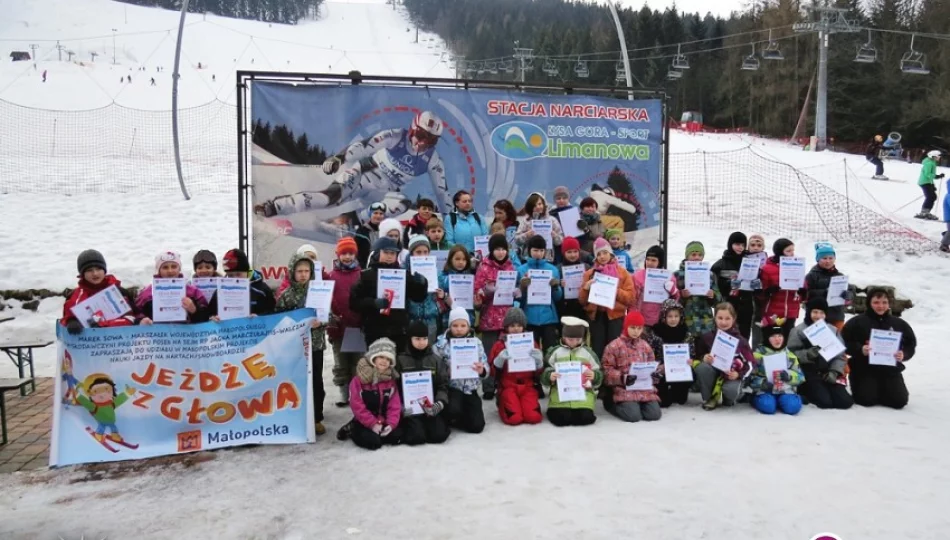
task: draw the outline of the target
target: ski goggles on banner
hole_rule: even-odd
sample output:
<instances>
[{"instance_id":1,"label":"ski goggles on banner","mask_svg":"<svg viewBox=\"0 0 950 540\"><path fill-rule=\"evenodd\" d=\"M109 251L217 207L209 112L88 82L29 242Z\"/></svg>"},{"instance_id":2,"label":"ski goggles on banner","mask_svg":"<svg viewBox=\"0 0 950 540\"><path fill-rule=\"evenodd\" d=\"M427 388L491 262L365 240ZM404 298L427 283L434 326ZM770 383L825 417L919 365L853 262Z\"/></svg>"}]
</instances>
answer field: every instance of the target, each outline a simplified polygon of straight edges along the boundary
<instances>
[{"instance_id":1,"label":"ski goggles on banner","mask_svg":"<svg viewBox=\"0 0 950 540\"><path fill-rule=\"evenodd\" d=\"M424 130L419 129L415 129L410 132L410 136L420 142L427 145L431 146L435 145L439 141L439 137L428 132Z\"/></svg>"}]
</instances>

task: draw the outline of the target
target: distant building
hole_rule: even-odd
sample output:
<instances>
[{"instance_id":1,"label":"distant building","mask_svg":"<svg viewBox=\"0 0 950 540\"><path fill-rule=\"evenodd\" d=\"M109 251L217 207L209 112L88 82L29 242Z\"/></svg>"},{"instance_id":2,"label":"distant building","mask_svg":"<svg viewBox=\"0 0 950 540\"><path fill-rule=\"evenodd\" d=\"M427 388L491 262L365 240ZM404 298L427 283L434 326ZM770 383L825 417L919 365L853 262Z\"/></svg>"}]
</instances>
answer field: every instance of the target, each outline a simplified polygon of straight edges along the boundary
<instances>
[{"instance_id":1,"label":"distant building","mask_svg":"<svg viewBox=\"0 0 950 540\"><path fill-rule=\"evenodd\" d=\"M9 55L13 62L20 61L28 61L32 59L29 53L24 51L12 51Z\"/></svg>"}]
</instances>

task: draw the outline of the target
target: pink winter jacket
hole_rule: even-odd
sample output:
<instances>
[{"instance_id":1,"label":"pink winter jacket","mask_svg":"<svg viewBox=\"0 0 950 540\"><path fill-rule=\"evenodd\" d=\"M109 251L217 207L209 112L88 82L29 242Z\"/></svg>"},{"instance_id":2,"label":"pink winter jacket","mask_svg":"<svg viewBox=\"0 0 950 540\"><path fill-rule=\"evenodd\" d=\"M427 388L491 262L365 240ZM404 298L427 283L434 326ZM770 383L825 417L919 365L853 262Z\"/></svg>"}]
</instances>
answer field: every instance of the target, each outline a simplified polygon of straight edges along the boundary
<instances>
[{"instance_id":1,"label":"pink winter jacket","mask_svg":"<svg viewBox=\"0 0 950 540\"><path fill-rule=\"evenodd\" d=\"M655 381L651 390L645 391L638 390L634 391L627 390L623 384L623 375L628 373L631 363L647 363L656 361L654 352L649 344L644 340L639 338L635 339L625 335L614 340L605 348L602 360L602 369L604 373L604 385L612 390L612 395L614 402L646 402L659 401L660 399L656 391Z\"/></svg>"},{"instance_id":2,"label":"pink winter jacket","mask_svg":"<svg viewBox=\"0 0 950 540\"><path fill-rule=\"evenodd\" d=\"M483 297L479 327L480 331L498 331L503 330L503 322L505 314L511 306L499 306L493 305L493 295L485 291L485 287L490 284L494 286L499 271L511 271L515 270L510 257L502 265L490 257L483 260L475 274L474 287L475 292Z\"/></svg>"},{"instance_id":3,"label":"pink winter jacket","mask_svg":"<svg viewBox=\"0 0 950 540\"><path fill-rule=\"evenodd\" d=\"M375 424L380 423L396 428L399 423L402 413L402 406L395 380L381 381L375 384L362 382L359 376L355 376L350 382L350 406L356 420L365 427L371 429ZM385 406L385 415L381 409L378 413L369 409L366 399L365 394L375 394L376 405Z\"/></svg>"},{"instance_id":4,"label":"pink winter jacket","mask_svg":"<svg viewBox=\"0 0 950 540\"><path fill-rule=\"evenodd\" d=\"M662 307L662 303L652 303L644 301L645 277L646 273L645 269L639 269L634 274L633 278L636 291L636 301L633 308L641 312L645 320L645 326L652 326L659 322ZM679 291L676 285L676 279L672 272L666 288L670 298L678 301L680 297Z\"/></svg>"}]
</instances>

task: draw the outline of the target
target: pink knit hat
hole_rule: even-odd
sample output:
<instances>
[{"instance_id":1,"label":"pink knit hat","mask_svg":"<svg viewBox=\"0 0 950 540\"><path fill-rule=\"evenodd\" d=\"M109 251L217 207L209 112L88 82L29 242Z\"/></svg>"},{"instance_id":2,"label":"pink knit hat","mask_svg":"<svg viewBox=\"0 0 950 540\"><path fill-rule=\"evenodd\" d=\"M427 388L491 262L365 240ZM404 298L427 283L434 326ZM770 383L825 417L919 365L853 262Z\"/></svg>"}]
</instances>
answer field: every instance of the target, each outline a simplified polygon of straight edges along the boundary
<instances>
[{"instance_id":1,"label":"pink knit hat","mask_svg":"<svg viewBox=\"0 0 950 540\"><path fill-rule=\"evenodd\" d=\"M613 251L608 241L603 238L597 238L594 243L594 253L595 257L599 252L604 251L610 252L613 255Z\"/></svg>"}]
</instances>

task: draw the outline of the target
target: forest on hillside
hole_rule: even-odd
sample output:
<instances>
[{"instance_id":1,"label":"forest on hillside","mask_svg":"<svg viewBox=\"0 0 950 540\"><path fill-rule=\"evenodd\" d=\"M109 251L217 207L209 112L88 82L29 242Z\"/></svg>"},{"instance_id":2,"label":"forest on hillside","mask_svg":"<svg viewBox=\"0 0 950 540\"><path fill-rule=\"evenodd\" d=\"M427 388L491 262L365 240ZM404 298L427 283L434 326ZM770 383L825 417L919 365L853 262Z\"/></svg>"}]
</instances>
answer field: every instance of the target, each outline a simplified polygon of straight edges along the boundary
<instances>
[{"instance_id":1,"label":"forest on hillside","mask_svg":"<svg viewBox=\"0 0 950 540\"><path fill-rule=\"evenodd\" d=\"M295 24L300 20L310 18L316 18L317 10L324 0L191 0L187 10L192 13L212 13L220 16L280 23L287 24ZM135 5L160 8L180 11L182 6L182 0L116 0L121 2Z\"/></svg>"},{"instance_id":2,"label":"forest on hillside","mask_svg":"<svg viewBox=\"0 0 950 540\"><path fill-rule=\"evenodd\" d=\"M720 128L746 128L766 136L787 137L792 136L818 65L818 36L814 33L796 33L791 25L813 19L804 7L811 3L789 0L755 0L747 10L725 18L679 12L675 10L622 9L620 13L632 65L635 86L662 88L670 95L674 116L689 110L702 112L707 125ZM832 6L849 9L849 18L860 32L831 34L829 52L828 135L840 142L866 141L873 133L902 132L906 146L950 148L950 0L834 0ZM559 0L402 0L416 25L439 34L459 56L479 70L462 75L482 79L513 79L520 76L517 60L511 61L514 47L532 48L536 59L525 75L528 81L570 81L616 86L616 63L622 57L615 27L607 5L592 2ZM911 33L917 33L913 49L924 54L930 75L908 75L900 70L901 57L911 49ZM679 80L667 80L678 43L689 64ZM878 60L873 63L855 63L856 51L870 39ZM761 51L772 40L785 60L762 60ZM740 69L744 59L753 53L753 42L761 68L753 72ZM590 75L580 79L574 69L583 59ZM814 95L805 132L813 131ZM514 72L499 70L507 60L514 64Z\"/></svg>"}]
</instances>

